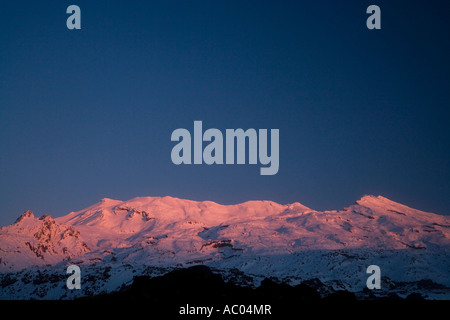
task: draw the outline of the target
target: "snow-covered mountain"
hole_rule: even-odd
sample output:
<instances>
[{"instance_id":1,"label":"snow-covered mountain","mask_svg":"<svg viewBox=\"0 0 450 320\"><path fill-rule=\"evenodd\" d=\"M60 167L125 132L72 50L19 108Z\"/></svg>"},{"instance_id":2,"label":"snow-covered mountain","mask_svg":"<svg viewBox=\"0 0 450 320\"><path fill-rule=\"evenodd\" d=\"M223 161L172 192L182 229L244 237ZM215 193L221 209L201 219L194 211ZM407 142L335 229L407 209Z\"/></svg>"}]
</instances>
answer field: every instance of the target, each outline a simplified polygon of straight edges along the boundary
<instances>
[{"instance_id":1,"label":"snow-covered mountain","mask_svg":"<svg viewBox=\"0 0 450 320\"><path fill-rule=\"evenodd\" d=\"M358 291L363 289L367 278L366 267L372 264L379 264L385 283L410 283L429 279L441 289L440 294L448 295L450 262L450 218L413 209L380 196L365 196L352 205L339 211L316 211L298 203L283 205L269 201L250 201L235 205L222 205L208 201L199 202L168 197L140 197L125 201L105 199L90 207L55 219L45 215L38 219L28 210L14 224L0 228L0 269L3 281L8 284L0 294L0 298L21 298L28 289L17 290L27 284L11 280L14 274L29 279L38 271L63 275L68 264L79 264L88 273L97 268L107 268L109 276L92 284L90 293L115 290L125 283L129 283L134 275L144 272L157 274L176 267L205 264L226 274L236 269L253 277L254 281L270 275L291 283L316 278L332 287ZM35 297L43 298L66 297L67 289L58 287L64 294L49 289Z\"/></svg>"}]
</instances>

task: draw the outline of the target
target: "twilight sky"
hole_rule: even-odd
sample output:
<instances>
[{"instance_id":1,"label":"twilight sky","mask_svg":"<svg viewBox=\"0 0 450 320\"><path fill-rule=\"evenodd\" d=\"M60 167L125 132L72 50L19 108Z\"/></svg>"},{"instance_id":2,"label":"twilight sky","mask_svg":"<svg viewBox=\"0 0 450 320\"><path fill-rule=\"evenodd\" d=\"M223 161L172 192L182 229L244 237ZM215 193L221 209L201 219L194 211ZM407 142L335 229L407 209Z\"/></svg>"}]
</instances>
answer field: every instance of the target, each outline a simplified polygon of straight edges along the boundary
<instances>
[{"instance_id":1,"label":"twilight sky","mask_svg":"<svg viewBox=\"0 0 450 320\"><path fill-rule=\"evenodd\" d=\"M10 224L25 210L30 209L38 216L47 213L56 217L87 207L105 197L124 200L139 196L171 196L196 200L210 200L225 204L264 199L284 203L298 202L318 210L343 208L366 194L381 195L421 210L450 215L450 61L449 3L418 1L242 1L19 1L1 1L0 15L0 225ZM203 120L203 129L280 129L280 169L275 176L259 176L260 165L173 165L170 155L174 143L170 139L173 130L184 127L193 133L193 120ZM366 8L373 3L381 7L381 30L368 30ZM66 9L71 3L81 7L81 30L68 30Z\"/></svg>"}]
</instances>

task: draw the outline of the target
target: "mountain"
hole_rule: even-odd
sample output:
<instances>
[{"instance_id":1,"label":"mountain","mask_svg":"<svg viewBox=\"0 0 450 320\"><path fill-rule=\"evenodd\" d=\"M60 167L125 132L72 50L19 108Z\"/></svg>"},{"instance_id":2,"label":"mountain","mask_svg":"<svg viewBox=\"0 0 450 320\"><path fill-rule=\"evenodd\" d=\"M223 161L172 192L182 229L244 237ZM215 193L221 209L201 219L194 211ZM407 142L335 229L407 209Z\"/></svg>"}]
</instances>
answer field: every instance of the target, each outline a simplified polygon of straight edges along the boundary
<instances>
[{"instance_id":1,"label":"mountain","mask_svg":"<svg viewBox=\"0 0 450 320\"><path fill-rule=\"evenodd\" d=\"M0 263L2 270L27 267L35 265L54 264L64 259L70 258L82 255L90 250L82 239L79 232L73 227L69 225L62 225L58 223L49 215L44 215L40 218L36 218L31 211L28 210L20 216L13 225L0 228L0 241L1 245L0 254Z\"/></svg>"},{"instance_id":2,"label":"mountain","mask_svg":"<svg viewBox=\"0 0 450 320\"><path fill-rule=\"evenodd\" d=\"M417 288L418 280L431 281L427 293L431 297L450 296L450 281L449 277L450 221L448 217L413 209L380 196L365 196L352 205L339 211L316 211L298 203L283 205L269 201L250 201L234 205L222 205L209 201L200 202L169 197L140 197L125 201L105 199L83 210L54 219L45 215L38 219L28 210L12 225L0 228L0 286L6 284L0 298L21 297L17 287L23 285L12 278L34 279L37 271L65 277L65 268L70 264L80 265L86 273L98 274L99 267L105 279L93 279L89 293L116 290L122 285L130 282L135 274L160 274L174 268L202 264L221 271L229 279L237 278L251 285L257 284L265 277L271 276L292 284L311 279L317 279L331 290L344 289L363 291L368 276L365 272L368 265L375 264L380 266L386 288ZM59 293L49 290L36 296L43 298L67 296L67 288Z\"/></svg>"}]
</instances>

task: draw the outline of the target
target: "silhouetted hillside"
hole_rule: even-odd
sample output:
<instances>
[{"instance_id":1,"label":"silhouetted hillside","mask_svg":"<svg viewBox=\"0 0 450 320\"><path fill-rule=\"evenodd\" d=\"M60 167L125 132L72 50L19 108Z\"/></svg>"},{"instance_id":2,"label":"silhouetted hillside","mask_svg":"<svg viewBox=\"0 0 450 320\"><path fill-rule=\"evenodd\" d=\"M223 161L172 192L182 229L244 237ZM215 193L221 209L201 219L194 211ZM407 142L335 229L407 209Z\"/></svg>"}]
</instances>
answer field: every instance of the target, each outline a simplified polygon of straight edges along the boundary
<instances>
[{"instance_id":1,"label":"silhouetted hillside","mask_svg":"<svg viewBox=\"0 0 450 320\"><path fill-rule=\"evenodd\" d=\"M339 292L323 300L317 291L304 283L294 286L278 283L269 279L263 280L260 286L256 288L225 282L220 274L213 273L211 269L205 266L194 266L189 268L175 270L158 277L138 276L134 278L132 285L117 292L99 295L87 298L83 298L80 300L94 300L102 303L107 302L117 303L140 302L145 302L147 306L152 306L153 313L155 310L168 312L167 315L179 315L180 307L191 306L211 306L222 311L225 305L258 305L271 305L271 313L266 315L282 314L292 309L292 306L306 306L323 301L351 301L355 300L354 294L349 292Z\"/></svg>"},{"instance_id":2,"label":"silhouetted hillside","mask_svg":"<svg viewBox=\"0 0 450 320\"><path fill-rule=\"evenodd\" d=\"M172 304L195 303L272 303L276 302L285 303L289 303L301 301L317 301L321 299L319 293L314 289L303 283L295 286L291 286L286 284L280 284L268 279L263 280L260 286L256 288L247 287L225 282L220 274L213 273L211 269L205 266L199 265L184 269L180 269L172 271L162 276L157 277L139 276L135 277L131 286L119 292L98 295L91 298L94 299L148 300L157 303L168 303ZM347 292L349 299L354 299L354 295Z\"/></svg>"}]
</instances>

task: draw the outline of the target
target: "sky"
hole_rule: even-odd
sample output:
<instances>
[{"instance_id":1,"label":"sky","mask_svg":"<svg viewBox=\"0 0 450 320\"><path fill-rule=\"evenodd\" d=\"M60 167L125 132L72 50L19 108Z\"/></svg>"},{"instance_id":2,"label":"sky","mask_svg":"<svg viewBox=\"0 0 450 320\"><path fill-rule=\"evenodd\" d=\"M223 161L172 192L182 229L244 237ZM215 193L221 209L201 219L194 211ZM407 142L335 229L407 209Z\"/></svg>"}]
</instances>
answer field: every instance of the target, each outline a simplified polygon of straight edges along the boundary
<instances>
[{"instance_id":1,"label":"sky","mask_svg":"<svg viewBox=\"0 0 450 320\"><path fill-rule=\"evenodd\" d=\"M32 210L37 217L45 213L56 217L85 208L105 198L126 200L139 196L167 196L231 204L252 200L272 200L283 204L297 202L318 210L342 209L367 194L381 195L420 210L450 215L450 111L450 35L448 2L402 1L219 1L19 1L1 1L0 11L0 225L12 224L24 210ZM204 129L279 129L280 166L277 175L259 175L260 165L174 165L171 160L171 133L178 128L187 128L192 134L194 120L202 120ZM66 8L74 3L81 8L81 30L68 30ZM381 8L381 30L368 30L366 8L373 3Z\"/></svg>"}]
</instances>

